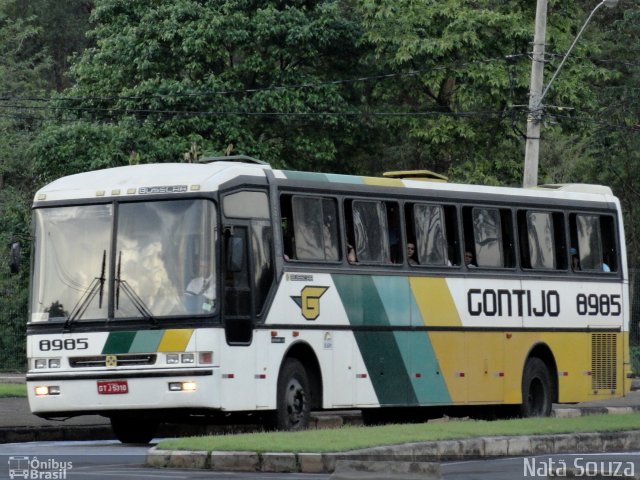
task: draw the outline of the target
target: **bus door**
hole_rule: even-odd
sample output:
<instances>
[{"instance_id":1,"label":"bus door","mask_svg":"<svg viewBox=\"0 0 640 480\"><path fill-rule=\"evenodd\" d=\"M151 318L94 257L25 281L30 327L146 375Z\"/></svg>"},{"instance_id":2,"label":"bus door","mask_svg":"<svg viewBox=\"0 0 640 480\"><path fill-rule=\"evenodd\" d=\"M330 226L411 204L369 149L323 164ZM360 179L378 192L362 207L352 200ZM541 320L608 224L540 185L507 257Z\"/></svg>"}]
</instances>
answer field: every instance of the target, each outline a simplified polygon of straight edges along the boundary
<instances>
[{"instance_id":1,"label":"bus door","mask_svg":"<svg viewBox=\"0 0 640 480\"><path fill-rule=\"evenodd\" d=\"M268 362L268 347L263 338L254 338L255 324L263 321L266 302L274 280L273 269L273 240L267 194L263 191L243 190L230 193L223 197L223 257L224 261L223 282L223 317L228 361L241 366L242 374L246 381L242 382L243 388L249 384L254 385L242 397L252 401L251 408L267 405L267 388L257 388L255 382L265 378L264 372ZM267 330L258 330L258 335ZM258 396L253 395L254 389Z\"/></svg>"}]
</instances>

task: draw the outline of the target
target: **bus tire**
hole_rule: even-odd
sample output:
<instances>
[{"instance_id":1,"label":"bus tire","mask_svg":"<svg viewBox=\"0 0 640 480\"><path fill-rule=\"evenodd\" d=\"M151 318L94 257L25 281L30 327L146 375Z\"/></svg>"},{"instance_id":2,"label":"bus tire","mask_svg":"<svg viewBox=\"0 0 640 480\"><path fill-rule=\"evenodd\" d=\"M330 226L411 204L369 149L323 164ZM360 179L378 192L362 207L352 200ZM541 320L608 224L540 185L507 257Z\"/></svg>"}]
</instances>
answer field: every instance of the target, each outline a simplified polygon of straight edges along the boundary
<instances>
[{"instance_id":1,"label":"bus tire","mask_svg":"<svg viewBox=\"0 0 640 480\"><path fill-rule=\"evenodd\" d=\"M310 382L306 371L303 365L296 359L290 358L285 361L278 380L277 395L276 426L280 430L294 431L303 430L307 428L309 424L312 398L311 397Z\"/></svg>"},{"instance_id":2,"label":"bus tire","mask_svg":"<svg viewBox=\"0 0 640 480\"><path fill-rule=\"evenodd\" d=\"M158 427L158 422L146 419L139 419L131 417L110 417L112 430L115 436L121 443L130 444L148 444L155 437Z\"/></svg>"},{"instance_id":3,"label":"bus tire","mask_svg":"<svg viewBox=\"0 0 640 480\"><path fill-rule=\"evenodd\" d=\"M523 417L542 417L551 415L553 400L553 382L547 365L540 358L532 357L526 361L522 379L522 402L520 411Z\"/></svg>"}]
</instances>

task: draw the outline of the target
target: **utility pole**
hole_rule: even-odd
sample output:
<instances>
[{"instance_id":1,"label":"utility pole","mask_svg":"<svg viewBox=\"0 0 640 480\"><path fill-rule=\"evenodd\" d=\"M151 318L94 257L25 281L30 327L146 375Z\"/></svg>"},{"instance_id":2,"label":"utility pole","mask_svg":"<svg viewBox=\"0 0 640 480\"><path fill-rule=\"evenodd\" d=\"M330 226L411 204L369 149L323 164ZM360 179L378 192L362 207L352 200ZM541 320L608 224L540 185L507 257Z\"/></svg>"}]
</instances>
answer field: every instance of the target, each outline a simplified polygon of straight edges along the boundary
<instances>
[{"instance_id":1,"label":"utility pole","mask_svg":"<svg viewBox=\"0 0 640 480\"><path fill-rule=\"evenodd\" d=\"M547 10L547 0L537 0L531 76L530 88L529 109L527 120L527 126L523 183L524 188L537 186L542 110L541 100L542 94L545 53Z\"/></svg>"},{"instance_id":2,"label":"utility pole","mask_svg":"<svg viewBox=\"0 0 640 480\"><path fill-rule=\"evenodd\" d=\"M537 0L533 55L531 75L529 110L527 121L527 134L525 152L525 160L523 178L523 188L536 187L538 182L539 149L543 106L542 101L593 16L600 7L605 6L612 8L618 4L619 0L601 0L591 12L569 48L543 92L543 81L547 8L547 0Z\"/></svg>"}]
</instances>

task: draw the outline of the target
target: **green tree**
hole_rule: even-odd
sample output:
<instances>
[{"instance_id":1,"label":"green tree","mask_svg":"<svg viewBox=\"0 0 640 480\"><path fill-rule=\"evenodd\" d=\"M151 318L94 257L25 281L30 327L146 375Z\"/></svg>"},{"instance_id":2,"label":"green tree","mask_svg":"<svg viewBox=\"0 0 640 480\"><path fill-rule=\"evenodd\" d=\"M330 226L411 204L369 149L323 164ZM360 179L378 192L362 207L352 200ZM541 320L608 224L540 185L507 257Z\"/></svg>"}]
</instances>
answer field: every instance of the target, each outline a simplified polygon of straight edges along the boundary
<instances>
[{"instance_id":1,"label":"green tree","mask_svg":"<svg viewBox=\"0 0 640 480\"><path fill-rule=\"evenodd\" d=\"M50 65L44 52L25 53L24 49L39 33L33 17L16 18L11 14L17 2L3 1L0 5L0 90L0 253L0 364L0 368L24 369L24 335L27 312L26 308L28 273L28 259L23 260L21 275L10 277L8 273L8 246L15 241L21 241L24 248L29 249L29 206L32 189L32 166L27 151L37 129L40 117L31 110L32 103L27 97L41 94L45 83L43 79Z\"/></svg>"},{"instance_id":2,"label":"green tree","mask_svg":"<svg viewBox=\"0 0 640 480\"><path fill-rule=\"evenodd\" d=\"M91 39L95 46L85 50L71 70L74 85L56 104L62 120L73 120L70 126L53 125L37 143L35 151L43 155L45 151L55 158L55 173L69 173L96 167L95 150L78 151L86 128L111 135L110 147L121 148L117 153L111 149L111 163L123 164L134 155L139 162L178 161L194 143L199 151L220 154L226 151L254 155L277 166L315 170L352 171L357 168L352 159L371 146L354 141L366 131L357 119L341 114L358 100L357 91L346 84L332 82L354 74L360 53L356 45L360 33L349 3L334 0L260 1L234 0L145 0L141 1L105 0L96 5L92 15ZM76 155L74 162L65 166L64 160L70 147ZM48 164L42 163L39 171L49 173ZM92 127L84 127L79 122L91 123Z\"/></svg>"},{"instance_id":3,"label":"green tree","mask_svg":"<svg viewBox=\"0 0 640 480\"><path fill-rule=\"evenodd\" d=\"M420 2L405 0L362 0L362 14L365 24L365 40L375 47L375 59L383 69L407 73L403 78L378 85L371 96L377 107L406 112L408 116L388 119L389 129L395 132L395 143L387 146L394 149L397 165L403 167L424 167L450 172L454 178L473 182L520 184L529 82L531 44L536 2L451 0ZM593 105L595 93L588 88L593 79L606 77L609 70L588 60L569 65L547 100L570 104ZM564 52L574 37L576 25L585 15L581 2L551 2L549 9L547 52ZM598 51L597 44L585 37L577 53ZM550 69L558 62L551 61Z\"/></svg>"}]
</instances>

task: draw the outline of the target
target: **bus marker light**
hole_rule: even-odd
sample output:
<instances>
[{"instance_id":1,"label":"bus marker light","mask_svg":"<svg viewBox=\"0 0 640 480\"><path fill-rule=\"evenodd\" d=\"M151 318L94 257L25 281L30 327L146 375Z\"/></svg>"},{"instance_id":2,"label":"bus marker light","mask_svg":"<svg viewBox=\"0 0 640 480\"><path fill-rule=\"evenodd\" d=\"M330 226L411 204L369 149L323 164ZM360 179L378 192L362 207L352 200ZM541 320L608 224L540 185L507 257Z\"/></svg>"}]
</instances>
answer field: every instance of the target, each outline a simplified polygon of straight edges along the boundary
<instances>
[{"instance_id":1,"label":"bus marker light","mask_svg":"<svg viewBox=\"0 0 640 480\"><path fill-rule=\"evenodd\" d=\"M48 364L49 368L60 368L61 364L60 359L58 358L54 359L49 359Z\"/></svg>"},{"instance_id":2,"label":"bus marker light","mask_svg":"<svg viewBox=\"0 0 640 480\"><path fill-rule=\"evenodd\" d=\"M498 371L497 376L501 378L505 376L504 372L499 372Z\"/></svg>"},{"instance_id":3,"label":"bus marker light","mask_svg":"<svg viewBox=\"0 0 640 480\"><path fill-rule=\"evenodd\" d=\"M296 338L294 337L299 337L300 334L299 331L293 331L292 334L293 337Z\"/></svg>"},{"instance_id":4,"label":"bus marker light","mask_svg":"<svg viewBox=\"0 0 640 480\"><path fill-rule=\"evenodd\" d=\"M195 361L195 357L193 353L185 353L181 355L181 362L184 363L194 363Z\"/></svg>"},{"instance_id":5,"label":"bus marker light","mask_svg":"<svg viewBox=\"0 0 640 480\"><path fill-rule=\"evenodd\" d=\"M178 354L173 353L171 354L167 354L166 357L166 363L169 364L178 364L179 362L179 358Z\"/></svg>"},{"instance_id":6,"label":"bus marker light","mask_svg":"<svg viewBox=\"0 0 640 480\"><path fill-rule=\"evenodd\" d=\"M465 372L457 372L457 376L461 378L464 378L465 376Z\"/></svg>"},{"instance_id":7,"label":"bus marker light","mask_svg":"<svg viewBox=\"0 0 640 480\"><path fill-rule=\"evenodd\" d=\"M356 378L358 378L362 379L367 378L367 374L366 373L362 373L360 374L356 374Z\"/></svg>"},{"instance_id":8,"label":"bus marker light","mask_svg":"<svg viewBox=\"0 0 640 480\"><path fill-rule=\"evenodd\" d=\"M182 391L182 383L178 382L170 382L168 385L169 390L172 391Z\"/></svg>"},{"instance_id":9,"label":"bus marker light","mask_svg":"<svg viewBox=\"0 0 640 480\"><path fill-rule=\"evenodd\" d=\"M566 372L559 372L559 376L563 377L567 377L569 374L569 373L565 371Z\"/></svg>"},{"instance_id":10,"label":"bus marker light","mask_svg":"<svg viewBox=\"0 0 640 480\"><path fill-rule=\"evenodd\" d=\"M584 371L585 375L590 376L592 375L592 372L590 371L585 371L585 373Z\"/></svg>"},{"instance_id":11,"label":"bus marker light","mask_svg":"<svg viewBox=\"0 0 640 480\"><path fill-rule=\"evenodd\" d=\"M271 331L271 337L276 337L278 336L278 332L276 331Z\"/></svg>"},{"instance_id":12,"label":"bus marker light","mask_svg":"<svg viewBox=\"0 0 640 480\"><path fill-rule=\"evenodd\" d=\"M224 379L234 379L235 377L235 375L233 374L223 374L222 377Z\"/></svg>"},{"instance_id":13,"label":"bus marker light","mask_svg":"<svg viewBox=\"0 0 640 480\"><path fill-rule=\"evenodd\" d=\"M36 369L39 369L46 368L47 364L47 359L35 359L34 365Z\"/></svg>"},{"instance_id":14,"label":"bus marker light","mask_svg":"<svg viewBox=\"0 0 640 480\"><path fill-rule=\"evenodd\" d=\"M416 373L415 376L417 378L421 378L422 376L422 374L420 373Z\"/></svg>"},{"instance_id":15,"label":"bus marker light","mask_svg":"<svg viewBox=\"0 0 640 480\"><path fill-rule=\"evenodd\" d=\"M213 362L213 352L200 352L199 355L199 363L202 364L212 364Z\"/></svg>"},{"instance_id":16,"label":"bus marker light","mask_svg":"<svg viewBox=\"0 0 640 480\"><path fill-rule=\"evenodd\" d=\"M255 377L255 379L266 379L266 374L256 374Z\"/></svg>"}]
</instances>

